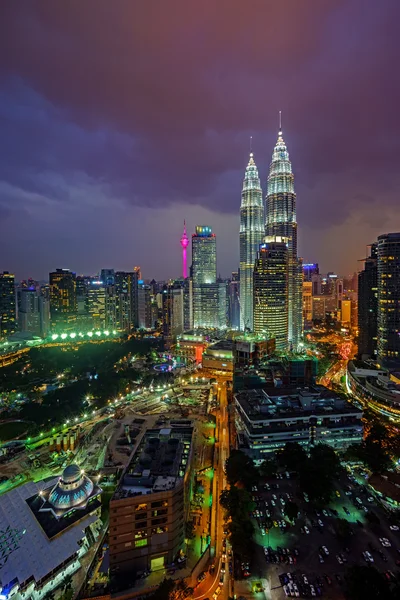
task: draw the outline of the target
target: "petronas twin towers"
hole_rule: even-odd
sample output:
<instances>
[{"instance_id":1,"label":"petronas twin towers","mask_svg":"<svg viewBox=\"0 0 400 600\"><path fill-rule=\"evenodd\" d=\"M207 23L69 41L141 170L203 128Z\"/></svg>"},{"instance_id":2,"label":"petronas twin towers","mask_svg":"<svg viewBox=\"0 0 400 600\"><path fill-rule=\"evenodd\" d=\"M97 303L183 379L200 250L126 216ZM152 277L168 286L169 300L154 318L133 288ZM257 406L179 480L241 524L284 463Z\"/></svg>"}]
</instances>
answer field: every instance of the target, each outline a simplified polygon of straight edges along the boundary
<instances>
[{"instance_id":1,"label":"petronas twin towers","mask_svg":"<svg viewBox=\"0 0 400 600\"><path fill-rule=\"evenodd\" d=\"M296 195L294 189L294 178L288 152L280 128L277 141L273 151L268 177L267 192L264 207L261 185L257 167L251 152L244 179L241 199L240 218L240 301L241 317L240 321L242 330L253 330L253 311L254 307L253 278L255 262L264 239L286 244L287 248L287 314L288 347L296 349L300 341L302 332L302 267L297 255Z\"/></svg>"}]
</instances>

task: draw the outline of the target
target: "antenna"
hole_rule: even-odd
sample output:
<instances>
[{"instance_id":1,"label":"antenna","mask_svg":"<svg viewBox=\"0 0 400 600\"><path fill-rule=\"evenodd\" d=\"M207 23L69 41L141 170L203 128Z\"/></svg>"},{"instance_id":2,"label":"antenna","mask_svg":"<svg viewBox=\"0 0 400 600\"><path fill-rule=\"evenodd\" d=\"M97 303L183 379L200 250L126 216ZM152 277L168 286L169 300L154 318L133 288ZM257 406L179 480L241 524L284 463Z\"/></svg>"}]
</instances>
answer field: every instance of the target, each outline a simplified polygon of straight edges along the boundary
<instances>
[{"instance_id":1,"label":"antenna","mask_svg":"<svg viewBox=\"0 0 400 600\"><path fill-rule=\"evenodd\" d=\"M279 131L282 131L282 112L280 109L279 114Z\"/></svg>"},{"instance_id":2,"label":"antenna","mask_svg":"<svg viewBox=\"0 0 400 600\"><path fill-rule=\"evenodd\" d=\"M250 154L251 158L253 156L252 147L252 136L250 136Z\"/></svg>"}]
</instances>

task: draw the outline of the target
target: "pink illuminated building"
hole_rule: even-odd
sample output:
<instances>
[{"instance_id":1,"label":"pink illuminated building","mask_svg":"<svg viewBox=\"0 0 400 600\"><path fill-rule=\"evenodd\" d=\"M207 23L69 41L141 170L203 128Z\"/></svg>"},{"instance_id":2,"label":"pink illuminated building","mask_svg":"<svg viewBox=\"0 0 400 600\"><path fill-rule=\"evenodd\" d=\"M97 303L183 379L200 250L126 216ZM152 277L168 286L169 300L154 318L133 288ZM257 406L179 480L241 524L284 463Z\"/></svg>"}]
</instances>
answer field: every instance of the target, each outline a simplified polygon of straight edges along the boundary
<instances>
[{"instance_id":1,"label":"pink illuminated building","mask_svg":"<svg viewBox=\"0 0 400 600\"><path fill-rule=\"evenodd\" d=\"M182 274L184 279L188 278L187 277L187 249L189 242L189 240L186 231L186 223L184 220L184 229L183 234L180 240L180 243L182 247Z\"/></svg>"}]
</instances>

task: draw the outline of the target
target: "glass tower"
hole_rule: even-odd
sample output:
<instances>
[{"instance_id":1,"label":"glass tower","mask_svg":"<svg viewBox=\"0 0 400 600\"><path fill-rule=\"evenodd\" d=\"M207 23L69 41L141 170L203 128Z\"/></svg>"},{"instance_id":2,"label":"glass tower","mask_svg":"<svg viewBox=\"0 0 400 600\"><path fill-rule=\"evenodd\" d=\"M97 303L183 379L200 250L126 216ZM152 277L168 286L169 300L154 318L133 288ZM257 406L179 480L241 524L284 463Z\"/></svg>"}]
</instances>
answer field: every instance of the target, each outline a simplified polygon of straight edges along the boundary
<instances>
[{"instance_id":1,"label":"glass tower","mask_svg":"<svg viewBox=\"0 0 400 600\"><path fill-rule=\"evenodd\" d=\"M0 273L0 339L14 334L16 330L16 307L15 284L14 275L5 270L3 273Z\"/></svg>"},{"instance_id":2,"label":"glass tower","mask_svg":"<svg viewBox=\"0 0 400 600\"><path fill-rule=\"evenodd\" d=\"M195 232L192 236L192 268L193 290L193 322L194 328L210 328L219 327L218 309L219 301L219 287L217 283L216 250L216 237L210 226L196 226Z\"/></svg>"},{"instance_id":3,"label":"glass tower","mask_svg":"<svg viewBox=\"0 0 400 600\"><path fill-rule=\"evenodd\" d=\"M255 334L267 335L275 338L276 349L280 351L286 351L288 346L288 279L289 255L286 240L277 237L276 241L272 241L260 245L254 269L254 285L253 289L254 299L254 330Z\"/></svg>"},{"instance_id":4,"label":"glass tower","mask_svg":"<svg viewBox=\"0 0 400 600\"><path fill-rule=\"evenodd\" d=\"M294 178L288 152L280 129L278 135L278 139L274 148L269 172L265 210L266 221L265 226L266 236L273 238L278 237L287 238L288 247L289 271L288 288L288 340L291 346L296 349L301 338L302 332L302 264L297 255L296 195L294 189Z\"/></svg>"},{"instance_id":5,"label":"glass tower","mask_svg":"<svg viewBox=\"0 0 400 600\"><path fill-rule=\"evenodd\" d=\"M400 233L389 233L378 237L377 261L378 269L378 313L377 344L378 360L384 367L398 369L400 365Z\"/></svg>"},{"instance_id":6,"label":"glass tower","mask_svg":"<svg viewBox=\"0 0 400 600\"><path fill-rule=\"evenodd\" d=\"M240 330L252 329L253 323L253 278L254 264L259 247L262 241L264 232L262 191L258 171L253 157L253 153L250 153L249 163L246 168L241 198L240 219Z\"/></svg>"},{"instance_id":7,"label":"glass tower","mask_svg":"<svg viewBox=\"0 0 400 600\"><path fill-rule=\"evenodd\" d=\"M364 269L358 275L358 327L359 331L358 342L358 352L360 356L366 355L376 358L377 334L377 301L378 289L377 250L377 243L373 243L370 247L370 255L364 261Z\"/></svg>"}]
</instances>

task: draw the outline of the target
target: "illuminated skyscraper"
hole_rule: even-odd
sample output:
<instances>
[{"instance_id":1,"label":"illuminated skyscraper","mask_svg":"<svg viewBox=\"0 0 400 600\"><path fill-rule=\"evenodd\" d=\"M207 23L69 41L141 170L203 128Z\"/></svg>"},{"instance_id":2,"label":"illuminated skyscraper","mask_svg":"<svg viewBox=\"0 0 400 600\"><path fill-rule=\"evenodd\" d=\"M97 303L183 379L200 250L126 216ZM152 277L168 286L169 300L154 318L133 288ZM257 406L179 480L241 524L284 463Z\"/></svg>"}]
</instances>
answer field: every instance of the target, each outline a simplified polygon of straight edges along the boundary
<instances>
[{"instance_id":1,"label":"illuminated skyscraper","mask_svg":"<svg viewBox=\"0 0 400 600\"><path fill-rule=\"evenodd\" d=\"M378 237L377 251L378 281L377 342L378 362L385 367L398 370L400 366L400 233L388 233Z\"/></svg>"},{"instance_id":2,"label":"illuminated skyscraper","mask_svg":"<svg viewBox=\"0 0 400 600\"><path fill-rule=\"evenodd\" d=\"M254 322L253 329L256 334L266 335L271 338L275 338L276 349L280 351L286 351L288 347L288 291L289 257L286 240L277 237L275 241L269 241L260 245L254 268L254 283L253 287L254 301Z\"/></svg>"},{"instance_id":3,"label":"illuminated skyscraper","mask_svg":"<svg viewBox=\"0 0 400 600\"><path fill-rule=\"evenodd\" d=\"M290 344L295 350L300 340L302 333L302 266L297 254L296 196L294 189L294 178L288 152L282 136L282 130L280 125L278 137L273 153L269 171L265 212L266 221L265 228L267 237L279 237L286 238L288 243L289 269L288 294L288 338Z\"/></svg>"},{"instance_id":4,"label":"illuminated skyscraper","mask_svg":"<svg viewBox=\"0 0 400 600\"><path fill-rule=\"evenodd\" d=\"M358 328L359 332L358 341L358 352L361 358L364 355L371 357L376 358L377 340L378 282L377 249L377 242L370 245L370 255L364 259L364 269L358 275Z\"/></svg>"},{"instance_id":5,"label":"illuminated skyscraper","mask_svg":"<svg viewBox=\"0 0 400 600\"><path fill-rule=\"evenodd\" d=\"M241 198L240 221L240 329L244 330L248 329L252 330L253 320L253 278L254 264L258 250L264 236L262 191L257 168L253 157L253 153L250 153L249 163L246 168Z\"/></svg>"},{"instance_id":6,"label":"illuminated skyscraper","mask_svg":"<svg viewBox=\"0 0 400 600\"><path fill-rule=\"evenodd\" d=\"M224 321L222 317L226 303L226 290L224 285L217 283L216 252L216 237L210 226L196 226L196 233L192 235L192 268L193 290L193 324L195 328L217 328L226 326L226 315Z\"/></svg>"},{"instance_id":7,"label":"illuminated skyscraper","mask_svg":"<svg viewBox=\"0 0 400 600\"><path fill-rule=\"evenodd\" d=\"M15 283L14 275L6 271L0 274L0 339L12 335L16 330L16 306Z\"/></svg>"},{"instance_id":8,"label":"illuminated skyscraper","mask_svg":"<svg viewBox=\"0 0 400 600\"><path fill-rule=\"evenodd\" d=\"M187 279L187 248L189 244L189 240L186 231L186 223L184 220L184 229L183 234L180 240L180 242L182 249L182 273L183 279Z\"/></svg>"},{"instance_id":9,"label":"illuminated skyscraper","mask_svg":"<svg viewBox=\"0 0 400 600\"><path fill-rule=\"evenodd\" d=\"M53 331L67 331L72 330L76 327L77 311L76 278L76 274L67 269L57 269L49 274L50 292L50 306L51 326Z\"/></svg>"}]
</instances>

